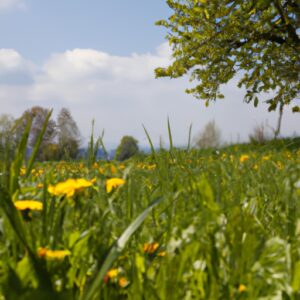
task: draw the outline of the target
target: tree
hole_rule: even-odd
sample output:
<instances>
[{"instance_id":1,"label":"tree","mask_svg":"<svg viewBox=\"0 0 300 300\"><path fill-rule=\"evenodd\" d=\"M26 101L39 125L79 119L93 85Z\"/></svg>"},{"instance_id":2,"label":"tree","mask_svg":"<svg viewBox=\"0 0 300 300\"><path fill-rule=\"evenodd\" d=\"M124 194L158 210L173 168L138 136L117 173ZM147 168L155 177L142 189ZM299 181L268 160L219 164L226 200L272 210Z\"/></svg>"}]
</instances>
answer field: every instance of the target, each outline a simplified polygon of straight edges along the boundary
<instances>
[{"instance_id":1,"label":"tree","mask_svg":"<svg viewBox=\"0 0 300 300\"><path fill-rule=\"evenodd\" d=\"M38 106L35 106L25 111L22 115L21 118L16 121L18 125L16 129L16 136L17 142L23 134L24 130L29 119L32 119L32 124L28 141L28 147L33 148L42 130L43 125L50 111L49 109ZM49 144L54 143L54 140L57 133L56 128L56 123L54 120L50 119L47 125L47 127L41 143L37 157L40 160L44 160L43 153L45 153L44 148L47 148Z\"/></svg>"},{"instance_id":2,"label":"tree","mask_svg":"<svg viewBox=\"0 0 300 300\"><path fill-rule=\"evenodd\" d=\"M0 157L5 157L5 155L11 155L14 149L15 145L15 141L13 131L14 124L14 120L13 116L6 114L1 114L0 117ZM4 153L8 151L8 153Z\"/></svg>"},{"instance_id":3,"label":"tree","mask_svg":"<svg viewBox=\"0 0 300 300\"><path fill-rule=\"evenodd\" d=\"M224 97L220 91L220 86L226 83L239 72L242 76L237 86L246 88L245 100L248 104L253 100L256 107L260 99L258 93L272 91L274 96L266 101L269 105L269 111L274 110L279 106L281 117L283 107L299 97L300 85L300 5L299 0L259 0L255 1L229 0L167 0L167 4L175 12L166 20L157 21L157 24L166 27L169 31L167 38L172 48L174 61L166 68L159 68L155 69L157 77L167 76L173 78L180 77L190 72L190 79L198 82L196 86L186 90L197 98L205 100L207 105L213 100ZM292 107L294 112L300 111L296 104Z\"/></svg>"},{"instance_id":4,"label":"tree","mask_svg":"<svg viewBox=\"0 0 300 300\"><path fill-rule=\"evenodd\" d=\"M121 140L120 144L117 149L116 151L116 155L115 156L117 160L122 161L123 161L133 156L139 152L138 143L138 141L134 138L131 136L124 136Z\"/></svg>"},{"instance_id":5,"label":"tree","mask_svg":"<svg viewBox=\"0 0 300 300\"><path fill-rule=\"evenodd\" d=\"M220 145L221 141L221 132L219 128L216 125L214 121L210 121L210 122L206 124L205 128L203 130L199 135L196 140L196 146L201 149L212 148L216 148Z\"/></svg>"},{"instance_id":6,"label":"tree","mask_svg":"<svg viewBox=\"0 0 300 300\"><path fill-rule=\"evenodd\" d=\"M4 145L6 140L8 139L12 139L12 131L11 133L14 124L14 120L13 116L6 114L1 114L0 117L0 144L1 146Z\"/></svg>"},{"instance_id":7,"label":"tree","mask_svg":"<svg viewBox=\"0 0 300 300\"><path fill-rule=\"evenodd\" d=\"M80 132L76 123L72 116L70 111L66 108L62 108L59 113L57 118L58 140L58 150L60 159L64 159L68 158L75 159L77 156L81 138L80 137Z\"/></svg>"}]
</instances>

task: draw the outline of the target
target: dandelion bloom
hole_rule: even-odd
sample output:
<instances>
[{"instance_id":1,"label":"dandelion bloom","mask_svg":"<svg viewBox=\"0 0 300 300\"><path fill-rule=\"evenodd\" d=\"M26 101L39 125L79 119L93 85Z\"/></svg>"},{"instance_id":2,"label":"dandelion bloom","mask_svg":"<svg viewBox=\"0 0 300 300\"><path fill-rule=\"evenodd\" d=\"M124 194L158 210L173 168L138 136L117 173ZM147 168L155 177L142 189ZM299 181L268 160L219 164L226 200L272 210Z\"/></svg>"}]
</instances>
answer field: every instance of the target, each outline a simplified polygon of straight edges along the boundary
<instances>
[{"instance_id":1,"label":"dandelion bloom","mask_svg":"<svg viewBox=\"0 0 300 300\"><path fill-rule=\"evenodd\" d=\"M111 165L110 168L111 173L114 174L117 172L117 168L113 165Z\"/></svg>"},{"instance_id":2,"label":"dandelion bloom","mask_svg":"<svg viewBox=\"0 0 300 300\"><path fill-rule=\"evenodd\" d=\"M152 165L148 165L148 170L152 170L156 168L156 164L150 164Z\"/></svg>"},{"instance_id":3,"label":"dandelion bloom","mask_svg":"<svg viewBox=\"0 0 300 300\"><path fill-rule=\"evenodd\" d=\"M262 160L266 161L269 160L270 160L271 156L269 155L264 155L262 158Z\"/></svg>"},{"instance_id":4,"label":"dandelion bloom","mask_svg":"<svg viewBox=\"0 0 300 300\"><path fill-rule=\"evenodd\" d=\"M22 176L26 174L26 168L25 167L21 167L20 170L20 175L22 175Z\"/></svg>"},{"instance_id":5,"label":"dandelion bloom","mask_svg":"<svg viewBox=\"0 0 300 300\"><path fill-rule=\"evenodd\" d=\"M246 291L247 289L247 288L244 284L240 284L238 290L239 293L242 293Z\"/></svg>"},{"instance_id":6,"label":"dandelion bloom","mask_svg":"<svg viewBox=\"0 0 300 300\"><path fill-rule=\"evenodd\" d=\"M98 169L99 173L104 174L105 173L105 169L103 167L99 167Z\"/></svg>"},{"instance_id":7,"label":"dandelion bloom","mask_svg":"<svg viewBox=\"0 0 300 300\"><path fill-rule=\"evenodd\" d=\"M50 259L51 260L61 260L65 258L65 257L70 255L72 253L68 250L52 250L45 248L39 248L38 251L38 256L42 258Z\"/></svg>"},{"instance_id":8,"label":"dandelion bloom","mask_svg":"<svg viewBox=\"0 0 300 300\"><path fill-rule=\"evenodd\" d=\"M89 187L93 185L95 181L95 179L89 181L89 180L84 179L80 178L81 179L69 179L63 182L58 183L54 186L50 185L48 187L48 192L56 196L64 195L68 197L72 197L75 193L76 191L80 191L85 188Z\"/></svg>"},{"instance_id":9,"label":"dandelion bloom","mask_svg":"<svg viewBox=\"0 0 300 300\"><path fill-rule=\"evenodd\" d=\"M43 209L43 203L38 201L32 200L17 200L19 201L15 201L14 204L17 209L21 211L26 210L37 210L39 211Z\"/></svg>"},{"instance_id":10,"label":"dandelion bloom","mask_svg":"<svg viewBox=\"0 0 300 300\"><path fill-rule=\"evenodd\" d=\"M283 166L282 162L278 161L276 164L277 168L280 170L282 170L284 168L284 164Z\"/></svg>"},{"instance_id":11,"label":"dandelion bloom","mask_svg":"<svg viewBox=\"0 0 300 300\"><path fill-rule=\"evenodd\" d=\"M124 277L122 277L118 280L120 281L118 282L120 287L124 288L129 284L128 280Z\"/></svg>"},{"instance_id":12,"label":"dandelion bloom","mask_svg":"<svg viewBox=\"0 0 300 300\"><path fill-rule=\"evenodd\" d=\"M145 253L152 254L158 249L159 245L159 244L155 242L153 243L146 243L143 245L143 249Z\"/></svg>"},{"instance_id":13,"label":"dandelion bloom","mask_svg":"<svg viewBox=\"0 0 300 300\"><path fill-rule=\"evenodd\" d=\"M244 154L242 156L241 154L239 161L240 159L241 164L242 163L249 159L249 155L245 154Z\"/></svg>"},{"instance_id":14,"label":"dandelion bloom","mask_svg":"<svg viewBox=\"0 0 300 300\"><path fill-rule=\"evenodd\" d=\"M113 190L112 189L124 184L125 182L126 181L120 178L111 178L106 181L106 192L109 193Z\"/></svg>"},{"instance_id":15,"label":"dandelion bloom","mask_svg":"<svg viewBox=\"0 0 300 300\"><path fill-rule=\"evenodd\" d=\"M119 268L114 268L116 269L112 269L107 272L107 276L112 279L116 277L117 277L117 276L120 272Z\"/></svg>"},{"instance_id":16,"label":"dandelion bloom","mask_svg":"<svg viewBox=\"0 0 300 300\"><path fill-rule=\"evenodd\" d=\"M116 278L120 272L120 269L118 268L113 268L115 269L110 269L106 274L104 278L104 282L107 283L108 283L109 280L112 279Z\"/></svg>"}]
</instances>

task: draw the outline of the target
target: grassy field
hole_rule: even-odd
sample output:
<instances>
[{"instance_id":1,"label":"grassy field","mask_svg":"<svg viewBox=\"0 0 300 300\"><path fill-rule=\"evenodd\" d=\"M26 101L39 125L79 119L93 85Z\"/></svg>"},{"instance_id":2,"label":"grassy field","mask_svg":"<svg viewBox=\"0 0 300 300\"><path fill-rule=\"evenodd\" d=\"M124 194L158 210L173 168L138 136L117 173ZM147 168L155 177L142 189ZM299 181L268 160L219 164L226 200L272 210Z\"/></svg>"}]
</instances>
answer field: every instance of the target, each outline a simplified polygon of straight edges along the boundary
<instances>
[{"instance_id":1,"label":"grassy field","mask_svg":"<svg viewBox=\"0 0 300 300\"><path fill-rule=\"evenodd\" d=\"M13 162L2 164L0 195L1 200L0 225L0 299L82 299L236 299L300 299L300 160L299 139L268 143L262 146L237 145L215 151L181 150L173 148L154 152L146 158L129 160L124 163L97 161L46 163L34 163L30 161L25 165L22 144L17 151Z\"/></svg>"}]
</instances>

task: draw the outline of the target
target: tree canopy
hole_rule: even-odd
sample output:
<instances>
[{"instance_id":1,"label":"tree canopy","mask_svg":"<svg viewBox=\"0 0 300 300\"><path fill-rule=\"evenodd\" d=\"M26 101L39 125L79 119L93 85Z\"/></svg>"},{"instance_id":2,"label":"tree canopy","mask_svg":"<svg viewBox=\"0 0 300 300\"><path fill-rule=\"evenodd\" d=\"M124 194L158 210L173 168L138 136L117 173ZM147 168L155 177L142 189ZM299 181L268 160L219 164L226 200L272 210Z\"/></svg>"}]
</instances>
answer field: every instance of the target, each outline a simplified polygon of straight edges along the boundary
<instances>
[{"instance_id":1,"label":"tree canopy","mask_svg":"<svg viewBox=\"0 0 300 300\"><path fill-rule=\"evenodd\" d=\"M138 153L139 150L138 146L138 142L134 137L130 136L123 136L119 145L117 149L116 148L116 153L115 158L120 161L123 161L133 156Z\"/></svg>"},{"instance_id":2,"label":"tree canopy","mask_svg":"<svg viewBox=\"0 0 300 300\"><path fill-rule=\"evenodd\" d=\"M167 38L172 48L173 61L169 67L156 69L156 76L176 78L189 73L191 81L197 81L196 86L186 90L197 98L205 100L207 105L213 100L224 97L220 91L220 86L226 83L238 73L242 74L237 86L246 88L245 101L249 103L253 101L256 107L260 99L260 93L273 91L267 101L270 111L275 110L278 105L282 106L293 103L292 107L293 111L300 111L296 101L300 94L300 0L233 0L167 0L167 3L174 13L166 20L157 21L157 25L162 25L168 29Z\"/></svg>"},{"instance_id":3,"label":"tree canopy","mask_svg":"<svg viewBox=\"0 0 300 300\"><path fill-rule=\"evenodd\" d=\"M62 108L59 113L57 119L58 142L59 154L60 158L68 158L75 159L77 156L80 143L80 132L76 122L73 118L69 109L65 108Z\"/></svg>"},{"instance_id":4,"label":"tree canopy","mask_svg":"<svg viewBox=\"0 0 300 300\"><path fill-rule=\"evenodd\" d=\"M32 124L27 145L29 148L33 148L42 130L43 125L51 109L44 108L39 106L35 106L28 109L24 112L19 120L17 120L16 139L18 141L20 140L24 132L27 122L32 118ZM47 152L48 146L52 144L57 134L56 126L56 122L54 120L50 119L47 124L47 127L45 132L39 149L37 158L40 160L44 160L44 156Z\"/></svg>"},{"instance_id":5,"label":"tree canopy","mask_svg":"<svg viewBox=\"0 0 300 300\"><path fill-rule=\"evenodd\" d=\"M220 146L221 142L221 131L217 126L215 122L216 121L211 121L206 124L204 128L196 138L196 147L202 149L212 148L216 148Z\"/></svg>"},{"instance_id":6,"label":"tree canopy","mask_svg":"<svg viewBox=\"0 0 300 300\"><path fill-rule=\"evenodd\" d=\"M70 112L67 108L62 108L58 114L57 121L50 119L47 124L46 130L41 143L37 157L40 160L75 159L77 156L81 140L80 132L77 125ZM33 148L41 132L42 128L50 109L38 106L34 106L26 110L19 119L16 120L15 138L16 143L21 139L28 121L32 119L32 124L29 135L27 148ZM1 120L7 120L2 118L0 118L0 138L1 136Z\"/></svg>"},{"instance_id":7,"label":"tree canopy","mask_svg":"<svg viewBox=\"0 0 300 300\"><path fill-rule=\"evenodd\" d=\"M7 146L10 146L11 149L10 149L8 154L10 155L13 150L13 148L15 145L15 139L13 133L13 129L15 122L14 117L8 114L1 114L0 117L0 154L2 154L7 150Z\"/></svg>"}]
</instances>

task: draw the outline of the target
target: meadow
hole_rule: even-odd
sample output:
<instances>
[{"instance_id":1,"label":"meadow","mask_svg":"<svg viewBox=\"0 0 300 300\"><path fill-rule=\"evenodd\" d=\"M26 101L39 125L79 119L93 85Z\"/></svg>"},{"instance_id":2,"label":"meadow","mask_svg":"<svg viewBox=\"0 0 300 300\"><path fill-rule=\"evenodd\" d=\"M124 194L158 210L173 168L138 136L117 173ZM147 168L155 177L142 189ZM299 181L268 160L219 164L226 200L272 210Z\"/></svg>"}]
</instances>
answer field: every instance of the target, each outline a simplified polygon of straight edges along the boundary
<instances>
[{"instance_id":1,"label":"meadow","mask_svg":"<svg viewBox=\"0 0 300 300\"><path fill-rule=\"evenodd\" d=\"M300 157L299 140L290 140L266 144L262 146L236 145L217 150L178 149L170 145L170 150L152 148L152 153L142 158L133 158L123 162L97 160L93 157L80 161L39 163L34 161L35 149L30 159L25 161L26 133L11 160L2 161L0 195L1 201L0 224L0 299L67 299L91 300L96 299L284 299L300 299Z\"/></svg>"}]
</instances>

